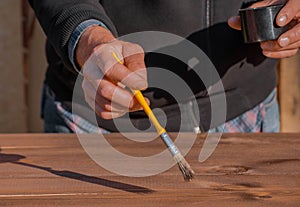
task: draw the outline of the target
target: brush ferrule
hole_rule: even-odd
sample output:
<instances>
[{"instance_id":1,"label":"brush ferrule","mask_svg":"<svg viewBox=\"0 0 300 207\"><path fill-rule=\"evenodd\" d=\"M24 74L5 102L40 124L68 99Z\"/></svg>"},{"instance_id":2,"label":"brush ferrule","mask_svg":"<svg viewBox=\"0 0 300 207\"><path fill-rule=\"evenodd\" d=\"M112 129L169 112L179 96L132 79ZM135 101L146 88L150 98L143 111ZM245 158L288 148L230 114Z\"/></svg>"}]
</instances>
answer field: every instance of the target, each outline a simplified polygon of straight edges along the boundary
<instances>
[{"instance_id":1,"label":"brush ferrule","mask_svg":"<svg viewBox=\"0 0 300 207\"><path fill-rule=\"evenodd\" d=\"M166 132L164 133L163 134L162 132L161 137L166 145L173 156L173 157L181 153L179 151L178 149L173 142Z\"/></svg>"}]
</instances>

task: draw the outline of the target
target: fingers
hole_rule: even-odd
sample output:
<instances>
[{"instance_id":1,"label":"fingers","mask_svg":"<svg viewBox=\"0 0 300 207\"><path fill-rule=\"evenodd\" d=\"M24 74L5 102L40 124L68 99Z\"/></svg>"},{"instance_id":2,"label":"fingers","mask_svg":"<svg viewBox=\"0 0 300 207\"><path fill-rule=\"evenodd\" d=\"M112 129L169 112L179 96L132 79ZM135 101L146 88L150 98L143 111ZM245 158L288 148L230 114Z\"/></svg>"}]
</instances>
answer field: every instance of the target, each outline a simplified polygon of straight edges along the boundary
<instances>
[{"instance_id":1,"label":"fingers","mask_svg":"<svg viewBox=\"0 0 300 207\"><path fill-rule=\"evenodd\" d=\"M113 102L119 105L113 105L120 110L121 110L133 108L136 103L134 103L133 95L128 91L114 84L107 80L103 79L98 83L100 84L95 87L94 85L87 81L83 81L83 82L82 86L87 97L92 98L93 98L98 105L111 111L113 106L109 106L107 105L112 105L111 103Z\"/></svg>"},{"instance_id":2,"label":"fingers","mask_svg":"<svg viewBox=\"0 0 300 207\"><path fill-rule=\"evenodd\" d=\"M117 118L122 116L127 112L116 112L108 111L102 108L101 106L94 103L95 100L91 98L87 98L89 99L86 99L86 102L92 107L93 105L93 108L92 108L98 116L104 119L110 119Z\"/></svg>"},{"instance_id":3,"label":"fingers","mask_svg":"<svg viewBox=\"0 0 300 207\"><path fill-rule=\"evenodd\" d=\"M124 62L130 71L134 71L136 75L137 75L142 78L143 82L141 85L142 86L139 90L143 90L147 88L147 73L145 64L144 59L144 52L141 46L134 44L128 45L128 43L126 44L129 46L124 47L123 50L123 54L125 62Z\"/></svg>"},{"instance_id":4,"label":"fingers","mask_svg":"<svg viewBox=\"0 0 300 207\"><path fill-rule=\"evenodd\" d=\"M284 26L286 25L299 14L300 10L300 7L299 0L288 0L286 4L281 10L277 16L276 21L277 25L280 26Z\"/></svg>"},{"instance_id":5,"label":"fingers","mask_svg":"<svg viewBox=\"0 0 300 207\"><path fill-rule=\"evenodd\" d=\"M300 47L300 41L295 42L285 47L281 47L278 42L279 41L273 40L275 41L270 41L262 42L261 44L261 48L265 51L280 51L287 50L296 49Z\"/></svg>"},{"instance_id":6,"label":"fingers","mask_svg":"<svg viewBox=\"0 0 300 207\"><path fill-rule=\"evenodd\" d=\"M289 50L277 51L263 51L263 54L268 57L271 58L285 58L293 56L298 52L298 48Z\"/></svg>"},{"instance_id":7,"label":"fingers","mask_svg":"<svg viewBox=\"0 0 300 207\"><path fill-rule=\"evenodd\" d=\"M299 41L300 41L300 25L299 23L296 25L291 29L280 36L278 40L278 44L282 47L286 47L290 45Z\"/></svg>"},{"instance_id":8,"label":"fingers","mask_svg":"<svg viewBox=\"0 0 300 207\"><path fill-rule=\"evenodd\" d=\"M96 104L100 106L102 108L108 111L115 112L122 112L126 111L127 108L119 105L117 104L112 104L112 102L99 95L96 90L89 82L85 81L83 83L83 87L85 91L86 99L92 99L93 101L93 105ZM93 106L90 107L94 108Z\"/></svg>"},{"instance_id":9,"label":"fingers","mask_svg":"<svg viewBox=\"0 0 300 207\"><path fill-rule=\"evenodd\" d=\"M259 7L271 5L278 3L286 3L279 13L276 18L276 22L278 26L285 26L294 19L298 19L298 24L294 26L294 27L283 34L277 40L271 41L261 42L261 46L263 54L268 57L273 58L283 58L290 57L294 55L298 52L300 45L300 26L299 22L300 12L300 7L299 0L264 0L266 1L261 1L254 4L250 7Z\"/></svg>"},{"instance_id":10,"label":"fingers","mask_svg":"<svg viewBox=\"0 0 300 207\"><path fill-rule=\"evenodd\" d=\"M133 96L130 92L125 89L122 88L105 79L101 80L101 81L97 90L97 94L98 94L108 100L119 104L124 107L131 108L133 107L133 101L132 103Z\"/></svg>"},{"instance_id":11,"label":"fingers","mask_svg":"<svg viewBox=\"0 0 300 207\"><path fill-rule=\"evenodd\" d=\"M253 8L264 7L279 3L282 3L286 1L284 0L262 0L264 1L259 1L251 5L249 8Z\"/></svg>"},{"instance_id":12,"label":"fingers","mask_svg":"<svg viewBox=\"0 0 300 207\"><path fill-rule=\"evenodd\" d=\"M262 42L261 45L262 51L263 49L263 54L267 56L267 57L278 58L284 58L292 56L296 54L300 45L300 24L298 24L288 31L281 35L278 39L278 40Z\"/></svg>"},{"instance_id":13,"label":"fingers","mask_svg":"<svg viewBox=\"0 0 300 207\"><path fill-rule=\"evenodd\" d=\"M128 43L124 43L120 41L114 43L102 45L96 48L94 52L94 61L105 76L111 80L115 82L120 82L126 86L133 89L143 90L143 89L147 88L146 69L144 63L143 52L138 51L136 52L140 52L127 57L122 52L128 50L133 53L136 47L134 44ZM112 55L114 52L118 54L122 54L122 56L125 56L125 61L124 65L120 64ZM127 59L132 60L127 63ZM134 69L130 67L135 66ZM121 48L119 47L121 43Z\"/></svg>"},{"instance_id":14,"label":"fingers","mask_svg":"<svg viewBox=\"0 0 300 207\"><path fill-rule=\"evenodd\" d=\"M82 86L85 95L85 99L91 108L101 117L105 119L115 118L121 116L130 111L130 112L140 110L142 110L142 107L130 92L116 85L105 79L100 81L98 88L96 87L87 80L83 80Z\"/></svg>"},{"instance_id":15,"label":"fingers","mask_svg":"<svg viewBox=\"0 0 300 207\"><path fill-rule=\"evenodd\" d=\"M285 58L290 57L294 55L298 52L298 48L300 47L300 41L293 43L285 47L281 47L278 42L279 41L273 40L275 41L271 41L263 42L261 43L261 47L265 56L272 58Z\"/></svg>"},{"instance_id":16,"label":"fingers","mask_svg":"<svg viewBox=\"0 0 300 207\"><path fill-rule=\"evenodd\" d=\"M100 45L95 47L92 54L85 63L82 70L84 78L82 85L83 91L84 89L85 98L88 103L100 117L107 119L121 116L130 111L142 110L141 106L130 91L125 88L124 85L132 89L142 90L147 88L147 78L146 69L144 61L144 51L140 46L130 43L117 40L115 41ZM123 63L119 63L117 59L113 56L113 52L121 59ZM149 103L149 99L145 101Z\"/></svg>"},{"instance_id":17,"label":"fingers","mask_svg":"<svg viewBox=\"0 0 300 207\"><path fill-rule=\"evenodd\" d=\"M234 16L228 19L228 25L232 28L237 30L241 30L241 24L240 17L238 16ZM282 0L263 0L265 1L260 1L253 4L248 8L251 8L263 7L267 6L277 3L284 1Z\"/></svg>"},{"instance_id":18,"label":"fingers","mask_svg":"<svg viewBox=\"0 0 300 207\"><path fill-rule=\"evenodd\" d=\"M232 28L237 30L241 30L241 21L239 16L234 16L228 19L228 25Z\"/></svg>"}]
</instances>

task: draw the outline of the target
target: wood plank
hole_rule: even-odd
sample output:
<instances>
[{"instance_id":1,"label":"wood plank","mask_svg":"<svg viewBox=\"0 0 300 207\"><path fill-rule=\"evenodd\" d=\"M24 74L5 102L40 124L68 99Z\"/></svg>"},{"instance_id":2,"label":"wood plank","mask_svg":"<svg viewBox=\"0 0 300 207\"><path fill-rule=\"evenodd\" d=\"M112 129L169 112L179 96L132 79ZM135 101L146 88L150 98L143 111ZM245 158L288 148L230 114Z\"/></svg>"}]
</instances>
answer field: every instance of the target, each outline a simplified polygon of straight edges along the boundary
<instances>
[{"instance_id":1,"label":"wood plank","mask_svg":"<svg viewBox=\"0 0 300 207\"><path fill-rule=\"evenodd\" d=\"M300 130L299 125L300 127L300 52L298 55L293 57L281 60L280 76L280 85L279 92L280 96L281 112L282 132L299 132Z\"/></svg>"},{"instance_id":2,"label":"wood plank","mask_svg":"<svg viewBox=\"0 0 300 207\"><path fill-rule=\"evenodd\" d=\"M13 135L0 135L0 206L101 206L181 206L185 205L192 206L252 206L299 206L300 202L300 134L224 134L216 150L209 159L202 163L197 160L206 134L199 135L186 157L196 173L195 178L192 182L184 182L181 175L176 166L162 173L148 177L142 177L138 178L121 176L110 172L95 163L85 152L75 135L47 134L35 134ZM132 155L146 156L164 149L163 143L158 139L145 143L138 143L127 139L119 134L110 134L105 137L115 148L124 153ZM193 134L183 134L187 143L193 138ZM147 134L127 134L126 136L143 137ZM93 139L100 135L86 135ZM181 149L185 148L185 144L177 146ZM99 147L99 151L105 151L105 147Z\"/></svg>"}]
</instances>

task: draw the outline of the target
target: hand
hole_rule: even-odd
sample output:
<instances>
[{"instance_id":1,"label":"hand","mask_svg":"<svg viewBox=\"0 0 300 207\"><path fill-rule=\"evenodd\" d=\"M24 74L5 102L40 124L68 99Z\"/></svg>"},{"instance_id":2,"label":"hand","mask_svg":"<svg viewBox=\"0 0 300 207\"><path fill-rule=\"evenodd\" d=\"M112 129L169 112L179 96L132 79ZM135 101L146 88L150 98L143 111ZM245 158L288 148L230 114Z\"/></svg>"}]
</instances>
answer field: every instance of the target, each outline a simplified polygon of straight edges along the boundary
<instances>
[{"instance_id":1,"label":"hand","mask_svg":"<svg viewBox=\"0 0 300 207\"><path fill-rule=\"evenodd\" d=\"M294 55L298 52L300 45L300 4L299 0L288 0L285 6L281 10L277 16L276 20L276 24L281 27L286 25L293 20L295 20L299 22L291 29L281 35L277 40L261 42L260 44L264 55L271 58L284 58L289 57ZM241 25L239 17L235 16L236 17L231 17L228 21L228 25L234 29L241 30ZM252 8L272 5L272 4L280 2L285 2L287 1L271 0L267 0L259 2L252 5Z\"/></svg>"},{"instance_id":2,"label":"hand","mask_svg":"<svg viewBox=\"0 0 300 207\"><path fill-rule=\"evenodd\" d=\"M84 77L82 85L86 101L89 105L96 113L99 116L104 119L110 119L119 117L130 111L142 110L142 108L134 97L132 93L127 90L124 86L134 89L142 90L147 88L147 78L146 69L144 61L144 53L142 48L138 45L127 42L116 40L108 30L98 26L94 26L87 29L80 38L75 54L77 62L80 66L83 66L82 72ZM123 60L124 65L120 64L112 55L113 51Z\"/></svg>"}]
</instances>

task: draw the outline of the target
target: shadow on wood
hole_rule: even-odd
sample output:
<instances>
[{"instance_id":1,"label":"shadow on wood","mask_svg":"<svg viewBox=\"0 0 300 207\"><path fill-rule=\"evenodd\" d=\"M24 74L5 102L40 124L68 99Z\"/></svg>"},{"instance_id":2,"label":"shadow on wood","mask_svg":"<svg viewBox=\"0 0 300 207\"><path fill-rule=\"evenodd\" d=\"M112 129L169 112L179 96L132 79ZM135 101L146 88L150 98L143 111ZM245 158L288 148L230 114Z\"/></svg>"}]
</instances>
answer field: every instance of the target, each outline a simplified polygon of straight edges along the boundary
<instances>
[{"instance_id":1,"label":"shadow on wood","mask_svg":"<svg viewBox=\"0 0 300 207\"><path fill-rule=\"evenodd\" d=\"M132 193L140 193L144 194L156 192L153 190L139 186L124 183L120 182L113 181L106 179L96 177L70 171L62 170L63 171L57 170L55 170L49 167L45 167L37 165L36 165L18 161L27 157L24 157L26 156L15 154L6 154L0 153L0 163L7 163L7 162L15 164L24 166L38 169L46 171L55 175L63 177L77 180L103 186L120 190Z\"/></svg>"}]
</instances>

